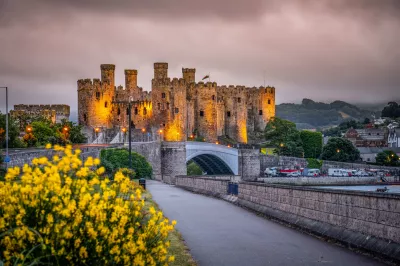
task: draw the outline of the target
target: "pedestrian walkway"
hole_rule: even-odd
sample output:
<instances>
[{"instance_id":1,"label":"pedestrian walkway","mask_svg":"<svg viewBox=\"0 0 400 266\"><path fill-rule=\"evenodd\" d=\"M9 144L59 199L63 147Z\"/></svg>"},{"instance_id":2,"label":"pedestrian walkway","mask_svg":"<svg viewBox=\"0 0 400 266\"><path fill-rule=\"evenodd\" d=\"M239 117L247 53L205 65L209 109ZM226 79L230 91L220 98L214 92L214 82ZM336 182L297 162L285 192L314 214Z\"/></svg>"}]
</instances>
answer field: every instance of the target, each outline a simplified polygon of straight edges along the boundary
<instances>
[{"instance_id":1,"label":"pedestrian walkway","mask_svg":"<svg viewBox=\"0 0 400 266\"><path fill-rule=\"evenodd\" d=\"M170 219L177 220L177 228L183 236L194 258L199 265L210 266L221 266L228 265L232 266L291 265L377 265L382 265L373 259L353 252L347 249L331 244L264 218L225 201L196 194L168 185L155 181L148 181L148 189L166 216Z\"/></svg>"}]
</instances>

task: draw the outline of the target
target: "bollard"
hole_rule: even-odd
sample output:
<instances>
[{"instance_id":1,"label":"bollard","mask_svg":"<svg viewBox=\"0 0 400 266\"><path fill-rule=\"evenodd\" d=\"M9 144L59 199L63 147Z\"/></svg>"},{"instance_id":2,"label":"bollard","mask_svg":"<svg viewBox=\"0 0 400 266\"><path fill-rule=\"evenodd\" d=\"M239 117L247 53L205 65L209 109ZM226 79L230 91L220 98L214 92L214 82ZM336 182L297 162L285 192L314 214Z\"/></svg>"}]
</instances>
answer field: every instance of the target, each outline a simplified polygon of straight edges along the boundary
<instances>
[{"instance_id":1,"label":"bollard","mask_svg":"<svg viewBox=\"0 0 400 266\"><path fill-rule=\"evenodd\" d=\"M233 183L233 189L232 194L234 195L238 195L238 183Z\"/></svg>"},{"instance_id":2,"label":"bollard","mask_svg":"<svg viewBox=\"0 0 400 266\"><path fill-rule=\"evenodd\" d=\"M139 181L139 185L143 187L143 189L146 189L146 180L144 178L140 178Z\"/></svg>"},{"instance_id":3,"label":"bollard","mask_svg":"<svg viewBox=\"0 0 400 266\"><path fill-rule=\"evenodd\" d=\"M227 194L230 195L233 193L233 185L232 187L233 183L232 182L228 182L228 187Z\"/></svg>"}]
</instances>

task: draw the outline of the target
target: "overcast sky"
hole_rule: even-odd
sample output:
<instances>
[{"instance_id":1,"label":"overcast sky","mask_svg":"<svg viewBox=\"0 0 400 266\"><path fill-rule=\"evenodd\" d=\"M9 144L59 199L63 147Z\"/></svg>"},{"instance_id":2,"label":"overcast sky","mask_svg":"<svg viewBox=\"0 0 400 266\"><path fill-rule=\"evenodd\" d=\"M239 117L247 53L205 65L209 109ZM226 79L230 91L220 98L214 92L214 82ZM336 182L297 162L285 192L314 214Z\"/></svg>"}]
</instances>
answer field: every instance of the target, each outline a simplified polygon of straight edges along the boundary
<instances>
[{"instance_id":1,"label":"overcast sky","mask_svg":"<svg viewBox=\"0 0 400 266\"><path fill-rule=\"evenodd\" d=\"M181 67L196 67L198 80L210 72L211 79L219 84L233 84L251 86L259 86L264 84L276 87L277 102L298 102L305 97L320 101L343 100L351 102L382 102L400 98L400 0L275 0L205 0L199 1L181 0L0 0L0 86L10 86L10 103L55 104L70 104L72 111L77 109L76 80L83 78L99 78L101 63L116 64L116 85L124 83L124 68L139 69L138 84L150 91L153 62L164 61L169 63L169 77L181 77ZM0 91L0 107L4 108L5 102L4 92Z\"/></svg>"}]
</instances>

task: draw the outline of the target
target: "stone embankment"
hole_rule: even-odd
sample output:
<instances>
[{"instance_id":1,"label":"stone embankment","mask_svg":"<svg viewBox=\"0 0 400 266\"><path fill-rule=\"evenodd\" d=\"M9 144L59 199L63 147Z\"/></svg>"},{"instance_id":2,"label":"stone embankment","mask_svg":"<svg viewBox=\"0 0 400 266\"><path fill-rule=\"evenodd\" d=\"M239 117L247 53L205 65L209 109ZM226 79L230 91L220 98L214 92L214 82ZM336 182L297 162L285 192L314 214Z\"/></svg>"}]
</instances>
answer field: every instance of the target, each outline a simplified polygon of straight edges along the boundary
<instances>
[{"instance_id":1,"label":"stone embankment","mask_svg":"<svg viewBox=\"0 0 400 266\"><path fill-rule=\"evenodd\" d=\"M332 239L353 248L363 250L396 262L400 262L400 195L387 193L349 191L325 189L287 185L278 185L255 182L239 182L239 193L235 204L255 211L313 234ZM222 198L226 198L228 182L237 181L241 177L233 176L215 176L211 177L199 176L176 176L176 186L198 193Z\"/></svg>"}]
</instances>

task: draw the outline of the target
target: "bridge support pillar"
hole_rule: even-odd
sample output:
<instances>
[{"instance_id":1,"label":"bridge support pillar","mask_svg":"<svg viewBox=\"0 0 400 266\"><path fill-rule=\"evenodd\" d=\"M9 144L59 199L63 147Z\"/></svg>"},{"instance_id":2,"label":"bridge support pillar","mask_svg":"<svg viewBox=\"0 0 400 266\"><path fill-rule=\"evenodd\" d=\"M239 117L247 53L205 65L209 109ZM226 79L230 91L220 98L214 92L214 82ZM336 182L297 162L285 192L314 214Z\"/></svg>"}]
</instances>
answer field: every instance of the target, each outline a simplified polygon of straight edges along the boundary
<instances>
[{"instance_id":1,"label":"bridge support pillar","mask_svg":"<svg viewBox=\"0 0 400 266\"><path fill-rule=\"evenodd\" d=\"M240 149L238 155L238 174L241 175L243 181L253 181L257 179L260 175L260 153L259 149Z\"/></svg>"},{"instance_id":2,"label":"bridge support pillar","mask_svg":"<svg viewBox=\"0 0 400 266\"><path fill-rule=\"evenodd\" d=\"M181 175L187 175L186 158L186 142L163 142L161 146L161 169L162 181L169 184L175 184L175 180L176 176Z\"/></svg>"}]
</instances>

